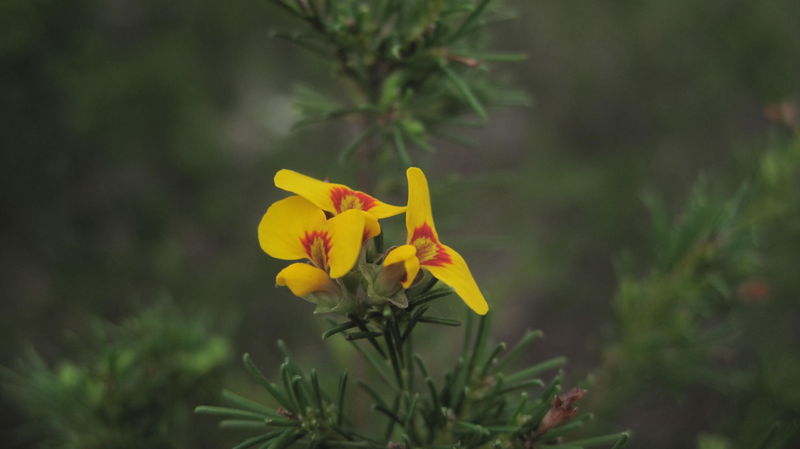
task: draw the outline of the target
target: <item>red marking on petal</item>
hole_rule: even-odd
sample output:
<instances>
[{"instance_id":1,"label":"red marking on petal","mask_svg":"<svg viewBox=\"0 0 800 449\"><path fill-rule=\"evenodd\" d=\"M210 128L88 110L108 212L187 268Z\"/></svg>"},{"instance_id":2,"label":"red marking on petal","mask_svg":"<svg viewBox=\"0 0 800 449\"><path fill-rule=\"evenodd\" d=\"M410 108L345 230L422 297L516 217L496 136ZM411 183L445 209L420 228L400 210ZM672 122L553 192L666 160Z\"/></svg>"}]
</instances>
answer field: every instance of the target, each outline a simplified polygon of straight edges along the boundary
<instances>
[{"instance_id":1,"label":"red marking on petal","mask_svg":"<svg viewBox=\"0 0 800 449\"><path fill-rule=\"evenodd\" d=\"M427 223L423 223L422 225L414 229L410 241L417 249L417 256L420 260L420 264L424 266L442 266L452 264L452 259L443 246L438 240L434 234L432 227Z\"/></svg>"},{"instance_id":2,"label":"red marking on petal","mask_svg":"<svg viewBox=\"0 0 800 449\"><path fill-rule=\"evenodd\" d=\"M377 201L372 197L364 193L351 190L347 188L338 186L331 189L330 196L337 213L341 213L347 210L356 209L367 211L376 206Z\"/></svg>"},{"instance_id":3,"label":"red marking on petal","mask_svg":"<svg viewBox=\"0 0 800 449\"><path fill-rule=\"evenodd\" d=\"M438 243L438 240L434 234L431 226L426 222L414 229L412 236L410 240L413 241L422 238L426 238L430 240Z\"/></svg>"},{"instance_id":4,"label":"red marking on petal","mask_svg":"<svg viewBox=\"0 0 800 449\"><path fill-rule=\"evenodd\" d=\"M327 269L328 254L329 254L331 247L331 240L327 232L315 230L310 232L306 231L300 239L301 242L309 259L321 269Z\"/></svg>"}]
</instances>

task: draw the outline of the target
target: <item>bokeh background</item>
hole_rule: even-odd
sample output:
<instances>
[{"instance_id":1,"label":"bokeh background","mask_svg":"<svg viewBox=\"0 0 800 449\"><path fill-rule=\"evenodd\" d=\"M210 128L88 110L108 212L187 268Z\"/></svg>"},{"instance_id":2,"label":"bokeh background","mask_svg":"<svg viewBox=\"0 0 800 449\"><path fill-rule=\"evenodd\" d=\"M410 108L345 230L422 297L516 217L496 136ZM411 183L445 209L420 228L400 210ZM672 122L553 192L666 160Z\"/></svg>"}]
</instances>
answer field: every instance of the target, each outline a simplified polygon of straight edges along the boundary
<instances>
[{"instance_id":1,"label":"bokeh background","mask_svg":"<svg viewBox=\"0 0 800 449\"><path fill-rule=\"evenodd\" d=\"M283 337L307 363L333 364L345 357L320 342L321 319L311 317L312 306L273 286L280 264L261 253L254 230L267 205L284 194L271 185L274 172L283 167L348 183L357 178L353 168L337 164L337 153L353 135L339 125L323 125L292 132L292 90L298 83L333 93L340 88L331 64L270 37L270 30L297 28L292 19L267 2L5 0L0 6L0 263L0 365L13 368L33 349L52 367L86 352L85 336L102 320L115 323L165 300L184 314L202 314L208 333L228 339L228 355L214 376L248 384L236 362L240 353L249 352L266 368L280 360L273 341ZM614 300L619 291L621 259L650 260L650 216L642 198L648 192L657 194L673 214L681 209L701 176L729 197L752 172L761 154L790 138L791 130L763 111L771 104L792 104L800 94L800 10L793 0L763 2L674 0L582 2L508 2L519 17L491 28L492 48L527 53L526 62L494 65L496 74L532 97L531 107L492 108L486 127L462 131L472 146L435 141L436 155L413 154L429 176L439 232L466 257L496 311L494 338L516 339L528 327L543 329L548 337L531 359L566 354L572 381L602 371L617 331ZM647 388L586 407L615 410L595 425L598 430L633 429L632 447L726 447L724 420L736 410L721 392L699 387L672 389L655 382ZM0 433L5 447L35 447L40 437L24 428L38 417L4 394L0 408ZM203 418L191 418L192 447L218 447L228 441ZM378 183L382 196L399 205L405 200L402 169ZM191 392L198 400L215 401L218 383ZM621 386L606 376L600 385L607 397ZM436 336L431 351L459 338L455 335ZM454 298L444 310L459 316L463 309ZM787 300L796 305L798 287L784 289ZM782 309L798 325L797 306ZM398 222L389 234L401 236ZM799 343L796 333L783 343Z\"/></svg>"}]
</instances>

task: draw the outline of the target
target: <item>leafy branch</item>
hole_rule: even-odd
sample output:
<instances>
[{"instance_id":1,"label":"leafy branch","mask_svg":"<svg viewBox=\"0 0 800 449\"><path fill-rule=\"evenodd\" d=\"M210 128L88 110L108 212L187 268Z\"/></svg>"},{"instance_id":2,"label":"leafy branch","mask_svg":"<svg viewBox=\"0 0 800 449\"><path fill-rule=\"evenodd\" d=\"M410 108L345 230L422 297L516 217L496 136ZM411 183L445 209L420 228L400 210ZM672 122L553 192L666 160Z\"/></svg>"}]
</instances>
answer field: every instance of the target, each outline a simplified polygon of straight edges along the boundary
<instances>
[{"instance_id":1,"label":"leafy branch","mask_svg":"<svg viewBox=\"0 0 800 449\"><path fill-rule=\"evenodd\" d=\"M342 103L305 87L298 90L297 104L302 116L294 128L346 118L360 128L353 141L340 152L339 161L347 165L354 153L360 153L366 162L375 162L382 150L389 150L404 166L412 163L411 147L426 152L435 151L429 137L440 127L460 125L460 116L471 112L483 122L487 120L486 105L509 103L528 104L525 95L499 86L491 81L489 66L493 61L518 61L526 58L520 54L491 52L486 49L485 29L492 23L505 18L501 9L491 0L384 1L380 0L342 1L309 0L272 0L273 3L305 25L305 32L274 32L273 36L283 39L332 63L349 88L348 98Z\"/></svg>"},{"instance_id":2,"label":"leafy branch","mask_svg":"<svg viewBox=\"0 0 800 449\"><path fill-rule=\"evenodd\" d=\"M507 343L489 344L490 316L484 316L475 324L472 312L467 315L462 353L438 383L423 356L413 350L413 332L420 324L449 327L462 326L462 322L428 314L430 302L448 296L452 291L429 282L409 295L409 306L403 309L391 304L350 314L341 322L330 321L331 327L322 334L323 339L340 337L350 342L372 369L379 383L359 378L355 384L374 401L369 409L385 423L382 427L371 426L369 431L360 430L348 409L359 406L348 399L348 372L341 372L336 392L321 389L317 372L300 368L282 341L277 344L285 356L277 383L269 380L254 364L249 355L244 356L245 367L274 400L275 407L263 405L227 391L222 394L230 407L198 406L195 412L221 416L220 427L250 430L258 433L237 445L235 449L252 447L282 449L297 444L313 447L351 448L475 448L487 445L499 448L556 448L623 447L630 436L625 432L564 442L565 437L580 429L594 417L590 414L576 416L576 404L587 391L577 388L562 393L563 372L559 371L548 380L538 377L564 366L565 357L553 358L508 374L503 372L543 334L539 331L529 331L509 350Z\"/></svg>"}]
</instances>

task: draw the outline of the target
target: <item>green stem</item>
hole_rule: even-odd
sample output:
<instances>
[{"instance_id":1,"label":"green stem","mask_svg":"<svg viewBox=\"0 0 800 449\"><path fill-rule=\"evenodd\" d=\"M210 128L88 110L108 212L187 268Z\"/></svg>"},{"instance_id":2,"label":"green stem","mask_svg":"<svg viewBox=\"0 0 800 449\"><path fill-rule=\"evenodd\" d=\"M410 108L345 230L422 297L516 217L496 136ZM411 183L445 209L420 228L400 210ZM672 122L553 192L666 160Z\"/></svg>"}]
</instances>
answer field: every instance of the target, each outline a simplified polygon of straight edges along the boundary
<instances>
[{"instance_id":1,"label":"green stem","mask_svg":"<svg viewBox=\"0 0 800 449\"><path fill-rule=\"evenodd\" d=\"M355 322L359 329L363 332L371 332L366 325L359 317L352 313L349 317L351 321ZM377 342L374 337L367 337L370 343L376 351L380 354L381 358L386 359L387 355L386 354Z\"/></svg>"},{"instance_id":2,"label":"green stem","mask_svg":"<svg viewBox=\"0 0 800 449\"><path fill-rule=\"evenodd\" d=\"M397 381L398 387L401 391L405 389L402 373L399 362L398 357L398 352L394 342L393 337L391 332L386 332L384 336L393 370Z\"/></svg>"}]
</instances>

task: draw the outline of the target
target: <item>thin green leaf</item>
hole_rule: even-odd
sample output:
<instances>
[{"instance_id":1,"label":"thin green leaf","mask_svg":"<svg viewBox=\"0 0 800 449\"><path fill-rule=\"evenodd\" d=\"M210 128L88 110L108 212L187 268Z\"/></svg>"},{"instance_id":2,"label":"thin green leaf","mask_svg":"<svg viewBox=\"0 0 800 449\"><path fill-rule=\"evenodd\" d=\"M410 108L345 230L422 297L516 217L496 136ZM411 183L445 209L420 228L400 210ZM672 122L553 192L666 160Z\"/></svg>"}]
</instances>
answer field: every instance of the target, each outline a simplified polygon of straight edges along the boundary
<instances>
[{"instance_id":1,"label":"thin green leaf","mask_svg":"<svg viewBox=\"0 0 800 449\"><path fill-rule=\"evenodd\" d=\"M492 0L482 0L468 16L456 31L448 37L447 42L452 43L458 40L468 33L469 31L491 1Z\"/></svg>"},{"instance_id":2,"label":"thin green leaf","mask_svg":"<svg viewBox=\"0 0 800 449\"><path fill-rule=\"evenodd\" d=\"M559 367L565 364L567 360L566 357L560 356L562 357L556 357L540 363L510 375L506 376L506 380L511 383L529 378L547 370Z\"/></svg>"},{"instance_id":3,"label":"thin green leaf","mask_svg":"<svg viewBox=\"0 0 800 449\"><path fill-rule=\"evenodd\" d=\"M629 437L629 432L622 432L618 433L595 437L572 441L568 444L586 447L602 446L607 444L618 443L621 439L626 441Z\"/></svg>"},{"instance_id":4,"label":"thin green leaf","mask_svg":"<svg viewBox=\"0 0 800 449\"><path fill-rule=\"evenodd\" d=\"M413 359L417 364L421 372L423 377L425 378L429 377L429 374L427 368L424 363L424 362L421 357L418 353L414 353L412 356Z\"/></svg>"},{"instance_id":5,"label":"thin green leaf","mask_svg":"<svg viewBox=\"0 0 800 449\"><path fill-rule=\"evenodd\" d=\"M266 427L264 420L237 420L232 419L228 420L222 420L218 426L222 429L260 429Z\"/></svg>"},{"instance_id":6,"label":"thin green leaf","mask_svg":"<svg viewBox=\"0 0 800 449\"><path fill-rule=\"evenodd\" d=\"M404 421L393 412L387 408L379 404L374 404L371 410L380 412L386 416L390 419L395 421L398 424L403 425Z\"/></svg>"},{"instance_id":7,"label":"thin green leaf","mask_svg":"<svg viewBox=\"0 0 800 449\"><path fill-rule=\"evenodd\" d=\"M290 402L291 406L288 410L301 414L303 410L293 390L291 379L291 375L288 361L284 361L280 367L281 378L283 385L284 391L286 391Z\"/></svg>"},{"instance_id":8,"label":"thin green leaf","mask_svg":"<svg viewBox=\"0 0 800 449\"><path fill-rule=\"evenodd\" d=\"M436 324L454 327L458 327L461 326L461 322L457 320L450 319L438 317L422 316L424 317L420 317L418 321L423 323Z\"/></svg>"},{"instance_id":9,"label":"thin green leaf","mask_svg":"<svg viewBox=\"0 0 800 449\"><path fill-rule=\"evenodd\" d=\"M338 390L337 413L337 425L341 426L343 421L344 409L344 400L346 389L348 377L348 373L344 371L340 377L338 386Z\"/></svg>"},{"instance_id":10,"label":"thin green leaf","mask_svg":"<svg viewBox=\"0 0 800 449\"><path fill-rule=\"evenodd\" d=\"M221 392L223 397L230 402L243 408L269 416L277 416L274 410L266 406L251 400L245 398L229 390L225 389Z\"/></svg>"},{"instance_id":11,"label":"thin green leaf","mask_svg":"<svg viewBox=\"0 0 800 449\"><path fill-rule=\"evenodd\" d=\"M467 369L467 376L471 376L475 367L476 361L482 356L488 336L489 330L489 325L492 314L490 313L480 317L479 324L472 350L470 353Z\"/></svg>"},{"instance_id":12,"label":"thin green leaf","mask_svg":"<svg viewBox=\"0 0 800 449\"><path fill-rule=\"evenodd\" d=\"M489 356L485 361L482 368L480 372L480 377L486 377L490 369L501 352L502 352L506 349L506 345L503 341L502 343L498 344Z\"/></svg>"},{"instance_id":13,"label":"thin green leaf","mask_svg":"<svg viewBox=\"0 0 800 449\"><path fill-rule=\"evenodd\" d=\"M233 449L246 449L256 445L270 440L274 438L284 431L273 431L244 440L240 444L236 445Z\"/></svg>"},{"instance_id":14,"label":"thin green leaf","mask_svg":"<svg viewBox=\"0 0 800 449\"><path fill-rule=\"evenodd\" d=\"M383 334L390 358L391 364L397 383L399 389L404 389L404 383L398 352L393 338L390 333Z\"/></svg>"},{"instance_id":15,"label":"thin green leaf","mask_svg":"<svg viewBox=\"0 0 800 449\"><path fill-rule=\"evenodd\" d=\"M400 393L398 393L394 401L392 410L385 410L386 412L390 412L390 418L388 421L384 439L388 442L390 439L394 430L396 424L402 424L402 423L397 416L399 409L401 397Z\"/></svg>"},{"instance_id":16,"label":"thin green leaf","mask_svg":"<svg viewBox=\"0 0 800 449\"><path fill-rule=\"evenodd\" d=\"M430 394L432 403L433 410L433 414L435 422L439 422L439 416L441 416L440 409L441 411L441 404L440 399L433 381L430 377L426 377L425 382Z\"/></svg>"},{"instance_id":17,"label":"thin green leaf","mask_svg":"<svg viewBox=\"0 0 800 449\"><path fill-rule=\"evenodd\" d=\"M436 289L423 294L417 297L409 303L409 309L412 309L421 305L432 301L449 295L455 292L449 287L445 287L447 288Z\"/></svg>"},{"instance_id":18,"label":"thin green leaf","mask_svg":"<svg viewBox=\"0 0 800 449\"><path fill-rule=\"evenodd\" d=\"M197 406L194 411L198 414L207 414L223 416L227 416L241 418L258 419L262 420L268 417L266 415L259 413L231 408L214 406Z\"/></svg>"},{"instance_id":19,"label":"thin green leaf","mask_svg":"<svg viewBox=\"0 0 800 449\"><path fill-rule=\"evenodd\" d=\"M267 426L280 427L297 427L301 426L302 422L298 420L278 419L267 419L264 421Z\"/></svg>"},{"instance_id":20,"label":"thin green leaf","mask_svg":"<svg viewBox=\"0 0 800 449\"><path fill-rule=\"evenodd\" d=\"M439 61L439 66L440 68L450 80L464 98L464 99L483 120L487 120L488 117L482 105L465 82L454 72L448 68L446 62L442 61Z\"/></svg>"},{"instance_id":21,"label":"thin green leaf","mask_svg":"<svg viewBox=\"0 0 800 449\"><path fill-rule=\"evenodd\" d=\"M516 426L518 418L519 418L523 412L528 402L528 396L527 392L522 392L520 396L520 401L515 411L511 416L511 424Z\"/></svg>"},{"instance_id":22,"label":"thin green leaf","mask_svg":"<svg viewBox=\"0 0 800 449\"><path fill-rule=\"evenodd\" d=\"M305 380L302 376L296 375L291 378L291 384L294 395L298 402L300 412L303 414L305 410L309 407L310 403L309 399L306 395L304 389L304 384Z\"/></svg>"},{"instance_id":23,"label":"thin green leaf","mask_svg":"<svg viewBox=\"0 0 800 449\"><path fill-rule=\"evenodd\" d=\"M508 393L516 390L529 388L534 387L542 387L545 385L544 382L539 379L532 379L507 387L500 391L500 394Z\"/></svg>"},{"instance_id":24,"label":"thin green leaf","mask_svg":"<svg viewBox=\"0 0 800 449\"><path fill-rule=\"evenodd\" d=\"M318 377L315 369L312 369L310 372L311 383L315 401L317 406L319 410L324 410L323 399L321 389L319 383Z\"/></svg>"},{"instance_id":25,"label":"thin green leaf","mask_svg":"<svg viewBox=\"0 0 800 449\"><path fill-rule=\"evenodd\" d=\"M295 441L299 439L303 436L302 432L291 429L286 431L279 436L270 444L269 449L284 449L288 447Z\"/></svg>"},{"instance_id":26,"label":"thin green leaf","mask_svg":"<svg viewBox=\"0 0 800 449\"><path fill-rule=\"evenodd\" d=\"M357 327L357 324L351 321L348 321L337 325L325 331L322 335L322 339L324 340L334 335L352 328Z\"/></svg>"},{"instance_id":27,"label":"thin green leaf","mask_svg":"<svg viewBox=\"0 0 800 449\"><path fill-rule=\"evenodd\" d=\"M614 445L611 449L620 449L626 446L628 441L630 437L630 433L626 431L627 432L622 432L620 438ZM762 448L760 449L764 449L766 448Z\"/></svg>"},{"instance_id":28,"label":"thin green leaf","mask_svg":"<svg viewBox=\"0 0 800 449\"><path fill-rule=\"evenodd\" d=\"M543 332L540 330L532 331L534 330L527 330L525 334L497 365L495 370L501 371L510 363L529 345L543 336Z\"/></svg>"},{"instance_id":29,"label":"thin green leaf","mask_svg":"<svg viewBox=\"0 0 800 449\"><path fill-rule=\"evenodd\" d=\"M284 407L291 410L291 403L286 396L281 393L276 386L269 381L254 364L249 354L243 354L243 362L246 368L256 379L270 394L274 399Z\"/></svg>"},{"instance_id":30,"label":"thin green leaf","mask_svg":"<svg viewBox=\"0 0 800 449\"><path fill-rule=\"evenodd\" d=\"M372 346L384 360L388 358L385 352L374 337L366 337ZM352 314L348 315L352 321L356 322L360 330L364 332L368 332L370 331L365 323L356 315Z\"/></svg>"},{"instance_id":31,"label":"thin green leaf","mask_svg":"<svg viewBox=\"0 0 800 449\"><path fill-rule=\"evenodd\" d=\"M404 428L408 428L412 421L413 417L416 410L417 401L419 397L419 393L415 393L412 397L407 411L406 417L403 424Z\"/></svg>"}]
</instances>

